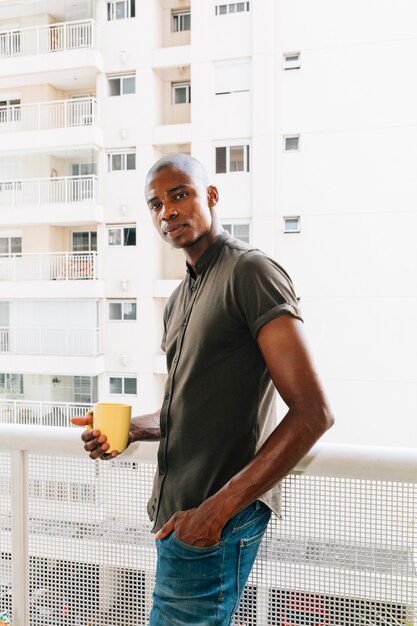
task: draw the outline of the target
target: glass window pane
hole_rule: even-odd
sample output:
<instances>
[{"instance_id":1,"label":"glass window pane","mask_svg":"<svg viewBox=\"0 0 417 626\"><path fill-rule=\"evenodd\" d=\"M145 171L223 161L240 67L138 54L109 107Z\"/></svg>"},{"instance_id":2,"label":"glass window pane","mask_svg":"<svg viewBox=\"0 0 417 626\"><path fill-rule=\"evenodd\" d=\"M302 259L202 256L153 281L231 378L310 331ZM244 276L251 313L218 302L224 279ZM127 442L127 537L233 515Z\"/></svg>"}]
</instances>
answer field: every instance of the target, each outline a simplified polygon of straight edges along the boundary
<instances>
[{"instance_id":1,"label":"glass window pane","mask_svg":"<svg viewBox=\"0 0 417 626\"><path fill-rule=\"evenodd\" d=\"M108 80L109 90L109 96L120 96L121 80L120 78L113 78L115 79L110 79Z\"/></svg>"},{"instance_id":2,"label":"glass window pane","mask_svg":"<svg viewBox=\"0 0 417 626\"><path fill-rule=\"evenodd\" d=\"M136 244L136 228L134 227L130 227L128 228L124 228L124 245L127 246L135 246Z\"/></svg>"},{"instance_id":3,"label":"glass window pane","mask_svg":"<svg viewBox=\"0 0 417 626\"><path fill-rule=\"evenodd\" d=\"M130 17L135 17L135 0L130 0Z\"/></svg>"},{"instance_id":4,"label":"glass window pane","mask_svg":"<svg viewBox=\"0 0 417 626\"><path fill-rule=\"evenodd\" d=\"M236 12L236 4L234 3L230 4L229 5L229 13L233 13Z\"/></svg>"},{"instance_id":5,"label":"glass window pane","mask_svg":"<svg viewBox=\"0 0 417 626\"><path fill-rule=\"evenodd\" d=\"M226 147L216 147L216 173L226 173L227 170L226 165Z\"/></svg>"},{"instance_id":6,"label":"glass window pane","mask_svg":"<svg viewBox=\"0 0 417 626\"><path fill-rule=\"evenodd\" d=\"M136 303L130 302L126 302L124 303L123 304L123 319L126 320L136 320Z\"/></svg>"},{"instance_id":7,"label":"glass window pane","mask_svg":"<svg viewBox=\"0 0 417 626\"><path fill-rule=\"evenodd\" d=\"M187 103L187 87L185 86L176 86L178 87L174 87L174 104L178 104Z\"/></svg>"},{"instance_id":8,"label":"glass window pane","mask_svg":"<svg viewBox=\"0 0 417 626\"><path fill-rule=\"evenodd\" d=\"M299 137L286 137L285 140L285 150L287 151L298 150L299 148Z\"/></svg>"},{"instance_id":9,"label":"glass window pane","mask_svg":"<svg viewBox=\"0 0 417 626\"><path fill-rule=\"evenodd\" d=\"M120 377L110 377L109 380L109 390L111 394L122 394L123 392L123 379Z\"/></svg>"},{"instance_id":10,"label":"glass window pane","mask_svg":"<svg viewBox=\"0 0 417 626\"><path fill-rule=\"evenodd\" d=\"M236 6L237 12L243 12L245 9L245 3L243 2L238 2Z\"/></svg>"},{"instance_id":11,"label":"glass window pane","mask_svg":"<svg viewBox=\"0 0 417 626\"><path fill-rule=\"evenodd\" d=\"M135 170L136 168L136 153L128 153L126 156L126 169L129 170Z\"/></svg>"},{"instance_id":12,"label":"glass window pane","mask_svg":"<svg viewBox=\"0 0 417 626\"><path fill-rule=\"evenodd\" d=\"M233 230L233 236L238 239L246 243L249 243L249 224L235 224Z\"/></svg>"},{"instance_id":13,"label":"glass window pane","mask_svg":"<svg viewBox=\"0 0 417 626\"><path fill-rule=\"evenodd\" d=\"M123 80L123 95L130 94L134 94L135 92L135 78L134 76L132 77L124 77Z\"/></svg>"},{"instance_id":14,"label":"glass window pane","mask_svg":"<svg viewBox=\"0 0 417 626\"><path fill-rule=\"evenodd\" d=\"M97 232L93 231L89 234L91 235L91 240L90 247L91 251L97 251Z\"/></svg>"},{"instance_id":15,"label":"glass window pane","mask_svg":"<svg viewBox=\"0 0 417 626\"><path fill-rule=\"evenodd\" d=\"M72 235L73 240L72 245L72 251L78 252L89 251L89 232L73 232Z\"/></svg>"},{"instance_id":16,"label":"glass window pane","mask_svg":"<svg viewBox=\"0 0 417 626\"><path fill-rule=\"evenodd\" d=\"M1 237L0 240L0 254L9 254L9 245L10 241L8 237Z\"/></svg>"},{"instance_id":17,"label":"glass window pane","mask_svg":"<svg viewBox=\"0 0 417 626\"><path fill-rule=\"evenodd\" d=\"M137 382L136 378L124 378L124 393L127 394L132 394L132 395L137 393Z\"/></svg>"},{"instance_id":18,"label":"glass window pane","mask_svg":"<svg viewBox=\"0 0 417 626\"><path fill-rule=\"evenodd\" d=\"M191 14L189 13L187 14L183 14L182 18L181 29L183 31L189 31L191 28Z\"/></svg>"},{"instance_id":19,"label":"glass window pane","mask_svg":"<svg viewBox=\"0 0 417 626\"><path fill-rule=\"evenodd\" d=\"M300 228L300 220L297 216L293 218L284 218L284 232L299 232Z\"/></svg>"},{"instance_id":20,"label":"glass window pane","mask_svg":"<svg viewBox=\"0 0 417 626\"><path fill-rule=\"evenodd\" d=\"M223 15L227 13L227 5L219 5L219 15Z\"/></svg>"},{"instance_id":21,"label":"glass window pane","mask_svg":"<svg viewBox=\"0 0 417 626\"><path fill-rule=\"evenodd\" d=\"M232 235L232 225L230 224L225 224L223 223L222 225L224 229L228 232L229 232L230 235Z\"/></svg>"},{"instance_id":22,"label":"glass window pane","mask_svg":"<svg viewBox=\"0 0 417 626\"><path fill-rule=\"evenodd\" d=\"M113 245L118 246L122 245L121 229L119 228L115 228L117 229L109 229L108 232L108 241L109 245Z\"/></svg>"},{"instance_id":23,"label":"glass window pane","mask_svg":"<svg viewBox=\"0 0 417 626\"><path fill-rule=\"evenodd\" d=\"M111 171L118 171L122 170L122 155L120 154L112 154L111 157Z\"/></svg>"},{"instance_id":24,"label":"glass window pane","mask_svg":"<svg viewBox=\"0 0 417 626\"><path fill-rule=\"evenodd\" d=\"M244 146L235 146L230 148L230 166L229 170L232 172L244 171Z\"/></svg>"},{"instance_id":25,"label":"glass window pane","mask_svg":"<svg viewBox=\"0 0 417 626\"><path fill-rule=\"evenodd\" d=\"M111 302L110 304L109 302L109 319L112 320L121 320L122 318L122 303L115 302Z\"/></svg>"},{"instance_id":26,"label":"glass window pane","mask_svg":"<svg viewBox=\"0 0 417 626\"><path fill-rule=\"evenodd\" d=\"M120 2L116 2L116 8L115 15L116 19L123 19L127 17L126 10L127 12L127 3L124 1Z\"/></svg>"},{"instance_id":27,"label":"glass window pane","mask_svg":"<svg viewBox=\"0 0 417 626\"><path fill-rule=\"evenodd\" d=\"M172 32L178 32L179 21L179 17L177 14L173 14L172 17Z\"/></svg>"}]
</instances>

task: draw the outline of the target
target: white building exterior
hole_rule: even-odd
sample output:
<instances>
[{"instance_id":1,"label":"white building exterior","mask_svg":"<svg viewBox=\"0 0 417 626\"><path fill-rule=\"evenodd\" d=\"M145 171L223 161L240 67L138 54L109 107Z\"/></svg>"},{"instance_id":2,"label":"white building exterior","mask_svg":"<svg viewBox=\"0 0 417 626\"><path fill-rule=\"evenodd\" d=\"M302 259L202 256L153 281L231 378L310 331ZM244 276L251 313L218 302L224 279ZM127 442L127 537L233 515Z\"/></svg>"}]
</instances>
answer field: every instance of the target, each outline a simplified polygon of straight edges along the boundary
<instances>
[{"instance_id":1,"label":"white building exterior","mask_svg":"<svg viewBox=\"0 0 417 626\"><path fill-rule=\"evenodd\" d=\"M225 226L276 258L292 275L305 317L305 327L338 422L325 439L353 443L409 445L417 404L414 356L417 350L416 315L416 229L417 91L411 78L417 47L413 29L417 9L413 0L354 2L263 0L236 2L162 0L82 1L68 5L58 0L20 3L0 1L0 378L3 419L39 420L43 412L37 403L66 404L65 416L78 412L70 403L88 404L97 400L132 402L135 413L155 410L161 401L165 366L160 348L161 316L166 299L185 271L182 254L166 246L154 232L142 192L147 169L161 155L175 151L188 152L202 161L220 192L220 214Z\"/></svg>"}]
</instances>

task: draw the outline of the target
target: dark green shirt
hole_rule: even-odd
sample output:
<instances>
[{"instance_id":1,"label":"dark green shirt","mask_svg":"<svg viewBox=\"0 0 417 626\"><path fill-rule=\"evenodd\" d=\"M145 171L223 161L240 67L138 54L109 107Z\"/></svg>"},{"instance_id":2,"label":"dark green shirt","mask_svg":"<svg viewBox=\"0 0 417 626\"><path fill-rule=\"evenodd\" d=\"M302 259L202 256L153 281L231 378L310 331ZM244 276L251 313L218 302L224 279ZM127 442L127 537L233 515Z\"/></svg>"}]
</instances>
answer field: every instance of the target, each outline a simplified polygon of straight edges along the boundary
<instances>
[{"instance_id":1,"label":"dark green shirt","mask_svg":"<svg viewBox=\"0 0 417 626\"><path fill-rule=\"evenodd\" d=\"M285 313L301 318L291 279L279 265L260 251L245 244L222 232L195 264L196 279L189 273L170 297L165 310L162 346L166 353L168 374L161 414L161 439L158 454L158 465L151 498L148 504L148 512L156 531L177 511L195 507L217 491L252 459L258 449L276 426L275 388L256 342L258 331L270 321ZM280 484L260 498L278 514L280 509Z\"/></svg>"}]
</instances>

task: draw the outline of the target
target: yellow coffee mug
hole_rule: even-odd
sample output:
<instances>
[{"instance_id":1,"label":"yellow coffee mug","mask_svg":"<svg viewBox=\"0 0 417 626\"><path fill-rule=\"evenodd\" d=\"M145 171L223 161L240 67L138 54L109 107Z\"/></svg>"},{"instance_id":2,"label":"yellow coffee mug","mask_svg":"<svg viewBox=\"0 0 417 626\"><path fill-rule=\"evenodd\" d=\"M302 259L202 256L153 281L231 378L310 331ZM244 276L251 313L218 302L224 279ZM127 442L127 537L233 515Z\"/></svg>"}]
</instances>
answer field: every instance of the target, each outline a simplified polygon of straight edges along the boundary
<instances>
[{"instance_id":1,"label":"yellow coffee mug","mask_svg":"<svg viewBox=\"0 0 417 626\"><path fill-rule=\"evenodd\" d=\"M116 403L98 403L94 405L93 416L93 425L88 427L90 429L97 429L102 434L106 436L109 447L107 454L115 451L122 452L126 447L130 428L131 418L131 405Z\"/></svg>"}]
</instances>

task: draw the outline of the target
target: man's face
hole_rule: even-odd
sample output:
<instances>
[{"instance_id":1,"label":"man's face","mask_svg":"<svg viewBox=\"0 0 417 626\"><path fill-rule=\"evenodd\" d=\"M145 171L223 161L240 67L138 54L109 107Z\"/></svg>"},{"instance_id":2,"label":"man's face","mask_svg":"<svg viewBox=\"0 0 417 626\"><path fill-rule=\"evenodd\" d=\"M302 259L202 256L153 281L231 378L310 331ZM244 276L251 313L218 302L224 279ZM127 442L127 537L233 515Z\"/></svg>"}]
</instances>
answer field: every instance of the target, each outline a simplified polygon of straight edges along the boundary
<instances>
[{"instance_id":1,"label":"man's face","mask_svg":"<svg viewBox=\"0 0 417 626\"><path fill-rule=\"evenodd\" d=\"M154 224L162 238L176 248L185 248L193 245L196 241L209 234L212 224L212 217L209 205L214 206L211 197L212 187L206 188L200 178L191 176L177 168L168 166L161 169L148 183L145 190L146 198Z\"/></svg>"}]
</instances>

